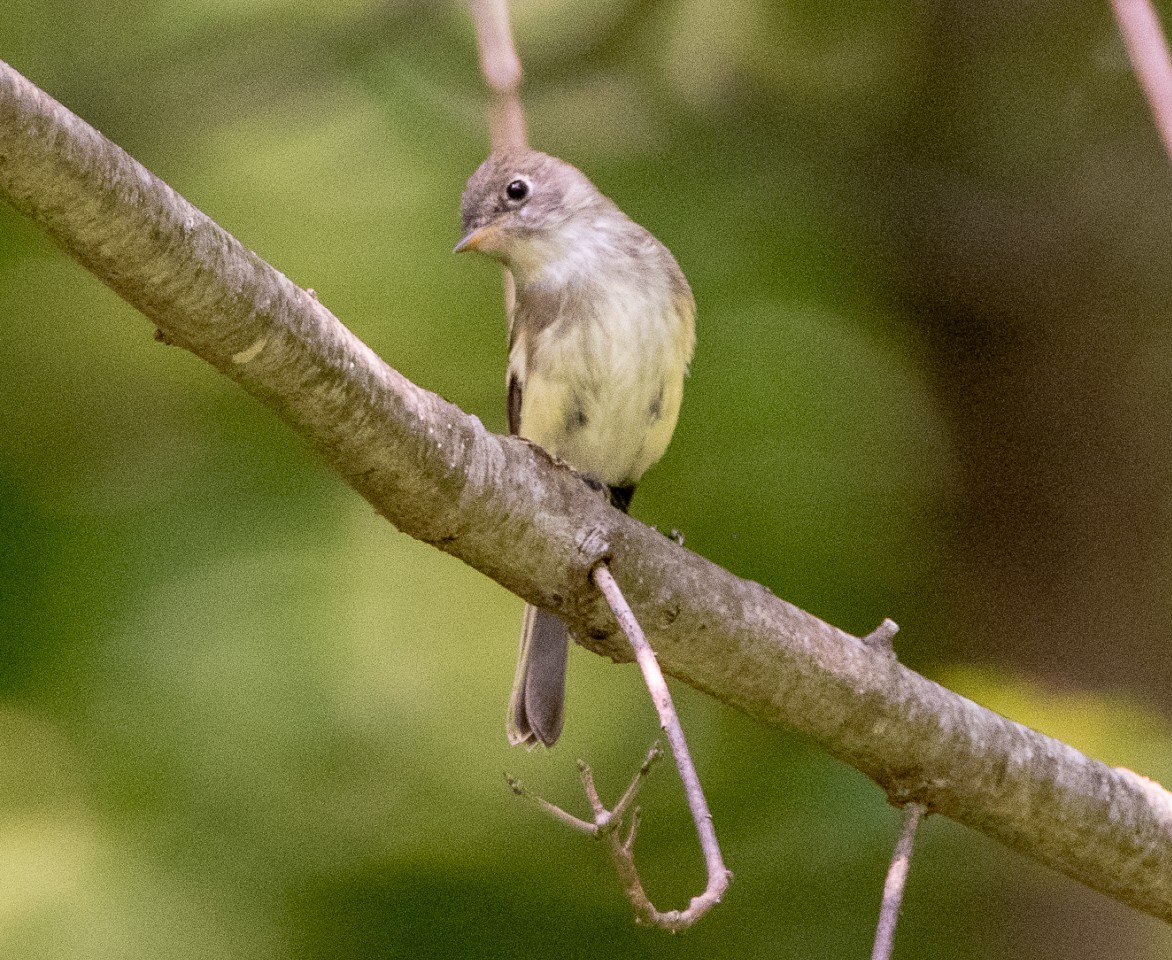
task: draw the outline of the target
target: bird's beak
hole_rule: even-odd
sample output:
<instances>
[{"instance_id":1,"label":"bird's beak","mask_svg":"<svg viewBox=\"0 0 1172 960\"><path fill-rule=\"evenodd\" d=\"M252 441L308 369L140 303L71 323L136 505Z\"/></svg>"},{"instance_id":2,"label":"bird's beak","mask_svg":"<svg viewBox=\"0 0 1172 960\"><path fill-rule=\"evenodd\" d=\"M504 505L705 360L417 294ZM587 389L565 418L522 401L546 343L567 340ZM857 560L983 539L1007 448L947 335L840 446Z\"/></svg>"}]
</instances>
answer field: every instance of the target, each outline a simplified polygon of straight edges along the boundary
<instances>
[{"instance_id":1,"label":"bird's beak","mask_svg":"<svg viewBox=\"0 0 1172 960\"><path fill-rule=\"evenodd\" d=\"M464 236L452 251L458 253L469 251L488 252L498 249L502 231L497 224L490 224L474 229Z\"/></svg>"}]
</instances>

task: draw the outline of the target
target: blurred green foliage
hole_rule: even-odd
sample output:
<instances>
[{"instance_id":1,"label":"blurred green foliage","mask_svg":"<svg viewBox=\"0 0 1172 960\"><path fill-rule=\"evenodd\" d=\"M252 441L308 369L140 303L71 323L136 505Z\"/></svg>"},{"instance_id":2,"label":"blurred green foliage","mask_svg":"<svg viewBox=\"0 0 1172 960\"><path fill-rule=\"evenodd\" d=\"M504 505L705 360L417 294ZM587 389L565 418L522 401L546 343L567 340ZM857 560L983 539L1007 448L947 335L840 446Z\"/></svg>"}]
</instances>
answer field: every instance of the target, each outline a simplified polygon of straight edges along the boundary
<instances>
[{"instance_id":1,"label":"blurred green foliage","mask_svg":"<svg viewBox=\"0 0 1172 960\"><path fill-rule=\"evenodd\" d=\"M763 728L685 688L678 697L735 880L726 902L686 937L636 929L601 850L518 803L503 785L506 769L552 800L581 808L573 758L589 758L606 790L617 793L656 733L635 669L573 655L566 738L550 753L510 752L502 728L522 603L476 573L389 528L268 413L190 356L155 343L150 326L9 209L0 206L0 409L0 953L15 960L115 958L600 957L864 957L898 820L876 787L787 732ZM680 0L525 0L514 5L534 144L569 158L676 252L699 301L699 346L674 447L643 483L634 512L648 523L685 530L691 548L853 632L896 618L901 656L1027 723L1070 713L1069 700L1012 672L982 673L942 637L958 590L950 531L962 463L909 285L890 214L917 185L904 161L912 154L979 166L967 144L986 136L1021 159L1006 176L1045 179L1061 143L1023 114L933 141L924 118L959 98L925 79L940 50L940 11L913 4ZM78 0L10 0L0 23L0 56L121 145L330 308L398 370L503 430L504 338L498 273L451 255L462 183L485 153L486 131L471 25L458 3L119 2L94 12ZM1055 917L1094 917L1072 936L1092 956L1157 956L1172 943L1163 929L944 821L924 828L897 948L901 957L1072 957L1069 942L1051 937ZM955 18L956 35L1017 30L1010 57L964 76L990 103L1040 95L1061 71L1058 111L1081 143L1111 134L1114 102L1126 97L1136 130L1145 122L1106 14L1061 26L1059 44L1009 12L993 24ZM1088 692L1055 734L1154 776L1169 775L1167 723L1127 694ZM663 765L648 785L639 859L656 902L679 906L702 885L701 865L675 776Z\"/></svg>"}]
</instances>

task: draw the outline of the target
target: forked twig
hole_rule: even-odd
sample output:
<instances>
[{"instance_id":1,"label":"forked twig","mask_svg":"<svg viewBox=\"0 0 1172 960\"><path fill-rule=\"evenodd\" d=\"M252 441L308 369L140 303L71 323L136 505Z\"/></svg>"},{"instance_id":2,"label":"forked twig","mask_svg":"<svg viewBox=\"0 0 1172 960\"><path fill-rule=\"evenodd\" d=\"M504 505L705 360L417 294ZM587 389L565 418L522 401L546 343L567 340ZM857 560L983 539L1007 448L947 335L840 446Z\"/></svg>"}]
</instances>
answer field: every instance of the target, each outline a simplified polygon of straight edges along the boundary
<instances>
[{"instance_id":1,"label":"forked twig","mask_svg":"<svg viewBox=\"0 0 1172 960\"><path fill-rule=\"evenodd\" d=\"M885 881L879 919L872 954L872 960L890 960L893 950L895 930L901 906L915 838L920 823L927 810L924 804L912 802L904 807L904 821L901 835L896 845Z\"/></svg>"},{"instance_id":2,"label":"forked twig","mask_svg":"<svg viewBox=\"0 0 1172 960\"><path fill-rule=\"evenodd\" d=\"M665 915L658 912L645 893L634 861L633 848L639 822L639 809L631 806L643 781L655 763L663 754L655 743L616 805L608 811L601 799L594 781L591 768L582 760L577 761L584 789L592 809L593 821L586 821L531 793L515 777L505 777L516 795L530 800L545 812L571 827L605 842L627 896L634 907L637 922L648 925L666 926L671 930L682 929L693 921L677 926L662 922Z\"/></svg>"},{"instance_id":3,"label":"forked twig","mask_svg":"<svg viewBox=\"0 0 1172 960\"><path fill-rule=\"evenodd\" d=\"M509 774L505 774L506 781L515 795L529 800L546 813L574 829L594 836L598 836L598 825L582 819L571 814L560 807L529 791L522 784L519 779Z\"/></svg>"},{"instance_id":4,"label":"forked twig","mask_svg":"<svg viewBox=\"0 0 1172 960\"><path fill-rule=\"evenodd\" d=\"M692 899L687 910L660 912L648 900L639 921L675 931L687 928L720 900L728 886L731 876L724 863L707 803L664 677L653 651L608 567L600 564L593 572L593 579L607 601L619 625L631 644L673 754L704 855L708 883L704 891ZM629 877L623 874L623 866L616 858L616 865L630 895ZM632 899L638 913L641 905ZM635 866L632 860L629 865L632 872Z\"/></svg>"}]
</instances>

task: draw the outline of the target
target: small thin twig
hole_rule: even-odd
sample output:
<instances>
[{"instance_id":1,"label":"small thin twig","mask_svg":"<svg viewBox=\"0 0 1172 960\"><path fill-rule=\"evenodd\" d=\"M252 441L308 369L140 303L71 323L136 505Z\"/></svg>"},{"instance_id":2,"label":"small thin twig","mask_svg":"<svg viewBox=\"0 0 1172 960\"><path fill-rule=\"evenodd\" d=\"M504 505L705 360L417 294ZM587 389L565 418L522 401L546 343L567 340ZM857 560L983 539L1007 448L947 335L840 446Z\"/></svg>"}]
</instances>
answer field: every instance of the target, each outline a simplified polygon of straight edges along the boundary
<instances>
[{"instance_id":1,"label":"small thin twig","mask_svg":"<svg viewBox=\"0 0 1172 960\"><path fill-rule=\"evenodd\" d=\"M872 953L872 960L890 960L893 950L895 929L901 907L906 880L909 870L911 856L918 827L927 810L924 804L912 802L904 807L904 821L901 835L896 845L885 881L877 930Z\"/></svg>"},{"instance_id":2,"label":"small thin twig","mask_svg":"<svg viewBox=\"0 0 1172 960\"><path fill-rule=\"evenodd\" d=\"M640 810L637 806L632 812L626 839L623 841L622 848L624 853L629 856L633 856L633 847L640 821Z\"/></svg>"},{"instance_id":3,"label":"small thin twig","mask_svg":"<svg viewBox=\"0 0 1172 960\"><path fill-rule=\"evenodd\" d=\"M1112 0L1112 7L1135 73L1148 101L1155 123L1168 155L1172 160L1172 69L1167 42L1156 12L1149 0Z\"/></svg>"},{"instance_id":4,"label":"small thin twig","mask_svg":"<svg viewBox=\"0 0 1172 960\"><path fill-rule=\"evenodd\" d=\"M592 835L596 835L597 831L596 825L581 819L569 813L563 809L528 791L517 778L506 773L506 781L515 795L529 800L545 812L576 830Z\"/></svg>"},{"instance_id":5,"label":"small thin twig","mask_svg":"<svg viewBox=\"0 0 1172 960\"><path fill-rule=\"evenodd\" d=\"M627 789L616 803L611 813L613 818L620 819L624 816L626 811L633 801L643 780L650 771L653 765L663 755L657 741L650 749L648 754L638 772L631 782ZM633 842L635 828L632 824L631 833L631 841Z\"/></svg>"},{"instance_id":6,"label":"small thin twig","mask_svg":"<svg viewBox=\"0 0 1172 960\"><path fill-rule=\"evenodd\" d=\"M704 856L708 880L705 890L691 900L686 910L661 912L648 902L640 920L675 931L687 928L720 900L732 878L724 863L708 806L664 677L653 651L608 567L600 564L594 571L593 579L607 601L619 625L631 644L676 762ZM632 898L638 912L641 906Z\"/></svg>"},{"instance_id":7,"label":"small thin twig","mask_svg":"<svg viewBox=\"0 0 1172 960\"><path fill-rule=\"evenodd\" d=\"M894 649L893 640L899 629L898 624L890 618L885 618L882 623L869 633L860 638L863 643L873 648L894 656Z\"/></svg>"}]
</instances>

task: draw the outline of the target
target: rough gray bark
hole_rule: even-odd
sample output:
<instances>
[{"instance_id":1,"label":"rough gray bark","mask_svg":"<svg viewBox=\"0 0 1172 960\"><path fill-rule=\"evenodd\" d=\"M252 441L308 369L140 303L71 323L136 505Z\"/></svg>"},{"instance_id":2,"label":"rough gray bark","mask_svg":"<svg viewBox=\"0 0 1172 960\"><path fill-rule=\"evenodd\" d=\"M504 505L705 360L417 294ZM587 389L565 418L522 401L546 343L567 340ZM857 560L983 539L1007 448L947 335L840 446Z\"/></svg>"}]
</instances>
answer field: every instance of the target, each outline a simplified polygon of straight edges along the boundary
<instances>
[{"instance_id":1,"label":"rough gray bark","mask_svg":"<svg viewBox=\"0 0 1172 960\"><path fill-rule=\"evenodd\" d=\"M6 65L0 62L0 195L41 225L67 251L156 324L164 337L203 358L279 413L346 480L398 528L465 561L525 599L552 608L581 629L590 650L627 660L630 650L589 578L593 567L605 557L668 673L761 720L796 727L876 781L896 801L916 800L1139 909L1172 921L1172 796L1156 783L1090 759L1072 748L993 713L901 666L880 647L867 645L701 558L609 506L543 452L517 439L488 434L478 420L391 370L317 301L240 244L135 161Z\"/></svg>"}]
</instances>

